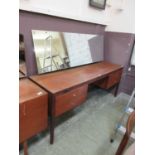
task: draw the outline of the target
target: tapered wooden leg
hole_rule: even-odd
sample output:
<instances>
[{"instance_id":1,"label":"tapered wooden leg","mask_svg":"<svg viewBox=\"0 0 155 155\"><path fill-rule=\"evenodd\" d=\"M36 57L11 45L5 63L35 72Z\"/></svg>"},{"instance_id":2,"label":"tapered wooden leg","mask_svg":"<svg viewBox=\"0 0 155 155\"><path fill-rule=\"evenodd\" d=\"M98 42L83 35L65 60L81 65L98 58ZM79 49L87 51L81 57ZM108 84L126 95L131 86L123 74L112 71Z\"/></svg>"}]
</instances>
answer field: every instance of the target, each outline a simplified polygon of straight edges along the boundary
<instances>
[{"instance_id":1,"label":"tapered wooden leg","mask_svg":"<svg viewBox=\"0 0 155 155\"><path fill-rule=\"evenodd\" d=\"M50 144L53 144L54 142L54 133L55 119L55 96L51 94L49 94L49 107L50 111L49 112L51 117L50 120Z\"/></svg>"},{"instance_id":2,"label":"tapered wooden leg","mask_svg":"<svg viewBox=\"0 0 155 155\"><path fill-rule=\"evenodd\" d=\"M114 95L116 97L118 92L119 84L119 83L115 86L115 90Z\"/></svg>"},{"instance_id":3,"label":"tapered wooden leg","mask_svg":"<svg viewBox=\"0 0 155 155\"><path fill-rule=\"evenodd\" d=\"M51 118L50 123L50 144L53 144L54 140L54 118Z\"/></svg>"},{"instance_id":4,"label":"tapered wooden leg","mask_svg":"<svg viewBox=\"0 0 155 155\"><path fill-rule=\"evenodd\" d=\"M50 94L50 117L51 115L50 122L50 144L53 144L54 142L54 124L55 126L54 117L55 103L55 97Z\"/></svg>"},{"instance_id":5,"label":"tapered wooden leg","mask_svg":"<svg viewBox=\"0 0 155 155\"><path fill-rule=\"evenodd\" d=\"M28 149L27 145L27 141L24 141L23 145L24 147L24 155L28 155L28 150L27 147Z\"/></svg>"},{"instance_id":6,"label":"tapered wooden leg","mask_svg":"<svg viewBox=\"0 0 155 155\"><path fill-rule=\"evenodd\" d=\"M122 155L124 151L124 149L128 142L129 137L125 134L121 142L115 155Z\"/></svg>"}]
</instances>

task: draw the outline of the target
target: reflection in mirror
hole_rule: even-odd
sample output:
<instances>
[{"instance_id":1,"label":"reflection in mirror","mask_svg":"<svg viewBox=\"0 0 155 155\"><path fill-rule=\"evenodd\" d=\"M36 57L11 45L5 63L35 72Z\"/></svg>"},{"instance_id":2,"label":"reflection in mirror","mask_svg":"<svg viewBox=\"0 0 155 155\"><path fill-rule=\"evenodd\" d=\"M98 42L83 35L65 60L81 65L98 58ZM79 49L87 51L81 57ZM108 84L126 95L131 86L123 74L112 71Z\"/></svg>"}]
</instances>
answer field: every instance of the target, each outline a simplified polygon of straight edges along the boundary
<instances>
[{"instance_id":1,"label":"reflection in mirror","mask_svg":"<svg viewBox=\"0 0 155 155\"><path fill-rule=\"evenodd\" d=\"M21 34L19 34L19 78L24 77L26 74L27 73L26 70L25 55L24 40L24 36Z\"/></svg>"},{"instance_id":2,"label":"reflection in mirror","mask_svg":"<svg viewBox=\"0 0 155 155\"><path fill-rule=\"evenodd\" d=\"M68 68L82 65L89 64L94 62L103 61L103 57L104 53L103 48L103 36L99 35L88 34L72 33L62 32L48 31L32 30L32 34L36 59L38 71L38 73L42 73L54 71Z\"/></svg>"}]
</instances>

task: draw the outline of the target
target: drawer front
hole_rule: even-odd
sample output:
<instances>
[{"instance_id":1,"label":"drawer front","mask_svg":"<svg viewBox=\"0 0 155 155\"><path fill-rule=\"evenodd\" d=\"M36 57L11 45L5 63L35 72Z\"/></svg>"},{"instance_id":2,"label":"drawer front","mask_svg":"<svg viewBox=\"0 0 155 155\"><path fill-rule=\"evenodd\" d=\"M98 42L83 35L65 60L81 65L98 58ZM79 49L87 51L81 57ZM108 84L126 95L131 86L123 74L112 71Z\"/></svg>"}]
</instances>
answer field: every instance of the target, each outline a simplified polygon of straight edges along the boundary
<instances>
[{"instance_id":1,"label":"drawer front","mask_svg":"<svg viewBox=\"0 0 155 155\"><path fill-rule=\"evenodd\" d=\"M116 84L120 81L122 73L122 69L117 71L116 71L110 74L106 77L94 83L96 85L104 89L108 89Z\"/></svg>"},{"instance_id":2,"label":"drawer front","mask_svg":"<svg viewBox=\"0 0 155 155\"><path fill-rule=\"evenodd\" d=\"M47 128L48 124L48 98L47 93L46 95L38 97L26 102L20 104L19 107L19 142L21 143L26 140L37 134L43 130Z\"/></svg>"},{"instance_id":3,"label":"drawer front","mask_svg":"<svg viewBox=\"0 0 155 155\"><path fill-rule=\"evenodd\" d=\"M85 86L81 86L77 88L70 90L67 92L60 94L56 96L55 111L55 116L58 116L64 113L65 112L70 110L79 105L83 102L85 101L87 95L88 85L83 85Z\"/></svg>"},{"instance_id":4,"label":"drawer front","mask_svg":"<svg viewBox=\"0 0 155 155\"><path fill-rule=\"evenodd\" d=\"M116 71L110 74L108 78L106 89L107 87L107 89L113 86L119 82L121 78L122 72L122 70L117 70L119 71Z\"/></svg>"},{"instance_id":5,"label":"drawer front","mask_svg":"<svg viewBox=\"0 0 155 155\"><path fill-rule=\"evenodd\" d=\"M97 81L94 83L95 85L100 87L101 88L106 89L108 80L108 77L106 77L102 79Z\"/></svg>"}]
</instances>

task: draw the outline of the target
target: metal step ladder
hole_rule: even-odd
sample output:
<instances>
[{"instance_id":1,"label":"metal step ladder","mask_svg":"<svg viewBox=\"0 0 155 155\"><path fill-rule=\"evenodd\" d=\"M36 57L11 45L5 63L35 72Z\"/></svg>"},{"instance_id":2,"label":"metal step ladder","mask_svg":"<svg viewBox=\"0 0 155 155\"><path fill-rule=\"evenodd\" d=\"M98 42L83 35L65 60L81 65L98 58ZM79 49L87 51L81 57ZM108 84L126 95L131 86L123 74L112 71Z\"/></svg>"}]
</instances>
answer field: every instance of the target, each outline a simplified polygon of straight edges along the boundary
<instances>
[{"instance_id":1,"label":"metal step ladder","mask_svg":"<svg viewBox=\"0 0 155 155\"><path fill-rule=\"evenodd\" d=\"M51 67L52 69L52 63L51 59L52 55L51 46L52 40L52 36L49 35L46 39L45 37L44 47L44 51L43 62L43 66L42 70L44 71L46 68ZM49 64L47 65L46 63L48 60ZM49 49L47 48L50 48L50 51L48 51Z\"/></svg>"},{"instance_id":2,"label":"metal step ladder","mask_svg":"<svg viewBox=\"0 0 155 155\"><path fill-rule=\"evenodd\" d=\"M57 49L53 43L52 42L52 36L48 36L45 40L44 45L44 50L43 63L43 67L42 69L43 71L49 68L51 69L49 70L57 70L61 69L68 68L68 67L67 63L63 60L59 54L53 54L54 52L52 50L52 46L54 50L58 52L56 53L60 53L57 51ZM45 63L48 62L48 65ZM49 50L50 48L50 52Z\"/></svg>"},{"instance_id":3,"label":"metal step ladder","mask_svg":"<svg viewBox=\"0 0 155 155\"><path fill-rule=\"evenodd\" d=\"M133 100L135 96L135 90L133 90L132 95L131 95L127 105L126 106L123 111L123 115L122 116L117 124L113 134L110 140L111 143L114 141L118 132L125 134L126 130L126 128L122 125L126 115L130 115L134 110L135 106L135 102L132 107L131 105ZM130 137L133 139L135 139L135 134L132 132Z\"/></svg>"}]
</instances>

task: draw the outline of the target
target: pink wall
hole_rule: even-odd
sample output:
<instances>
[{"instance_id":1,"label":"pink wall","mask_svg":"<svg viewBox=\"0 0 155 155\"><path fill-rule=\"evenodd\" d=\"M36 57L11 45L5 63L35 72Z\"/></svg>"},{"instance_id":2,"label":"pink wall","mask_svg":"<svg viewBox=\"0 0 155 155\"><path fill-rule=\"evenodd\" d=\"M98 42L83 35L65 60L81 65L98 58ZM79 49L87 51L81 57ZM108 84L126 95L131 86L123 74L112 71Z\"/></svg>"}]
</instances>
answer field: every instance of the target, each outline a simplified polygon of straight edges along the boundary
<instances>
[{"instance_id":1,"label":"pink wall","mask_svg":"<svg viewBox=\"0 0 155 155\"><path fill-rule=\"evenodd\" d=\"M131 56L132 49L134 42L135 35L131 33L110 32L109 32L106 32L105 35L104 55L105 60L106 60L113 63L119 64L124 66L124 69L123 74L119 88L119 92L124 92L128 94L131 94L135 86L135 67L131 67L131 71L128 71L130 58Z\"/></svg>"},{"instance_id":2,"label":"pink wall","mask_svg":"<svg viewBox=\"0 0 155 155\"><path fill-rule=\"evenodd\" d=\"M93 34L104 34L104 32L105 26L101 25L84 22L74 21L76 20L71 20L63 18L59 18L57 17L40 14L28 12L26 11L20 11L19 14L19 33L23 34L24 36L25 47L26 55L26 62L28 75L32 75L37 73L37 70L35 57L33 49L33 44L31 30L35 29L36 30L47 30L56 31L71 32L75 32Z\"/></svg>"}]
</instances>

